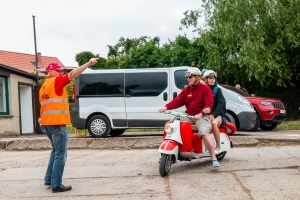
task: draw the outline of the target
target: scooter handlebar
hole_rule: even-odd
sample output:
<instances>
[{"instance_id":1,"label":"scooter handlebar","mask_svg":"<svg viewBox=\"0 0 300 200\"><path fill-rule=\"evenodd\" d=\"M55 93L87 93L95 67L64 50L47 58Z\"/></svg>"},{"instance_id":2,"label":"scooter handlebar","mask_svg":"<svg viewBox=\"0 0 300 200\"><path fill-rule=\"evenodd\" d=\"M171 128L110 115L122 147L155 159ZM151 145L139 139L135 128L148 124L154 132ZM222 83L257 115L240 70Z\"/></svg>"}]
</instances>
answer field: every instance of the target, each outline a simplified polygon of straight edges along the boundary
<instances>
[{"instance_id":1,"label":"scooter handlebar","mask_svg":"<svg viewBox=\"0 0 300 200\"><path fill-rule=\"evenodd\" d=\"M180 117L187 117L193 119L194 117L195 116L188 115L188 114L176 111L172 111L168 110L162 113L165 114L169 114Z\"/></svg>"}]
</instances>

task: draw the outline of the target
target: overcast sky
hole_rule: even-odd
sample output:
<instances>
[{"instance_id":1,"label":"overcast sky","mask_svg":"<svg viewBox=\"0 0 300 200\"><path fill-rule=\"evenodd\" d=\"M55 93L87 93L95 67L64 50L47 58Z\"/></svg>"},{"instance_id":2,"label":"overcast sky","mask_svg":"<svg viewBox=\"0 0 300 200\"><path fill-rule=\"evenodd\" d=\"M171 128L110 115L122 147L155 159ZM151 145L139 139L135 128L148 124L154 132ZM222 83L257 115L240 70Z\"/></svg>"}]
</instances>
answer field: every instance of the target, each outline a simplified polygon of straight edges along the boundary
<instances>
[{"instance_id":1,"label":"overcast sky","mask_svg":"<svg viewBox=\"0 0 300 200\"><path fill-rule=\"evenodd\" d=\"M148 36L152 37L159 36L161 40L161 44L166 43L169 39L174 40L177 35L182 35L186 34L190 39L195 35L188 29L179 30L180 25L180 21L183 17L183 12L187 10L192 10L200 8L200 0L71 0L0 0L0 50L10 51L31 54L35 54L34 43L33 20L32 15L36 16L35 21L37 40L37 51L43 53L41 55L57 57L66 66L77 66L75 59L75 55L83 51L88 51L106 58L108 50L107 45L112 45L116 44L121 36L128 38L137 38L141 36Z\"/></svg>"}]
</instances>

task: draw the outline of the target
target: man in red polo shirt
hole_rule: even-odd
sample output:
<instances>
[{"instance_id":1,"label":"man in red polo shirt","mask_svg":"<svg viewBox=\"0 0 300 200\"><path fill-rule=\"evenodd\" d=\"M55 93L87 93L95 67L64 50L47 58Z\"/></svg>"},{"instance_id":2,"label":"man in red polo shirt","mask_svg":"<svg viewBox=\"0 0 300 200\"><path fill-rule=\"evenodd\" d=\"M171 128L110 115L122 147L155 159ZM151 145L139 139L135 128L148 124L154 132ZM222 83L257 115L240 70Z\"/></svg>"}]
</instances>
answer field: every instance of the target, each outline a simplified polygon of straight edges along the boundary
<instances>
[{"instance_id":1,"label":"man in red polo shirt","mask_svg":"<svg viewBox=\"0 0 300 200\"><path fill-rule=\"evenodd\" d=\"M175 109L184 106L186 107L186 113L189 115L194 116L194 119L186 118L182 119L196 125L198 130L198 136L203 138L204 143L210 154L212 159L213 167L219 167L220 165L216 158L214 148L213 141L209 135L212 128L212 125L209 116L212 113L205 113L203 111L204 109L209 108L211 112L214 100L212 91L208 85L200 83L200 77L201 73L198 68L192 67L186 72L185 76L188 80L189 86L185 87L180 93L177 97L163 107L159 109L159 112L165 112L166 110Z\"/></svg>"}]
</instances>

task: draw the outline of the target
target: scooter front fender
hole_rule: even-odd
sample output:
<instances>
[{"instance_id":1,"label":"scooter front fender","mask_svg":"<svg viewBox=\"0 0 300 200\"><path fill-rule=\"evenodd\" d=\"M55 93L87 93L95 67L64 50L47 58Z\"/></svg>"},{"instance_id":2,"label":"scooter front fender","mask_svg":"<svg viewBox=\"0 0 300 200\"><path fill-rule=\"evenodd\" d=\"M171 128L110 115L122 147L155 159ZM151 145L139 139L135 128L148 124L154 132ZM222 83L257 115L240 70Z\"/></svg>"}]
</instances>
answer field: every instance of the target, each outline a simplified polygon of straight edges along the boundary
<instances>
[{"instance_id":1,"label":"scooter front fender","mask_svg":"<svg viewBox=\"0 0 300 200\"><path fill-rule=\"evenodd\" d=\"M162 153L160 154L174 155L175 157L175 163L177 160L179 151L179 147L177 142L172 140L164 140L162 144L160 146L158 152Z\"/></svg>"}]
</instances>

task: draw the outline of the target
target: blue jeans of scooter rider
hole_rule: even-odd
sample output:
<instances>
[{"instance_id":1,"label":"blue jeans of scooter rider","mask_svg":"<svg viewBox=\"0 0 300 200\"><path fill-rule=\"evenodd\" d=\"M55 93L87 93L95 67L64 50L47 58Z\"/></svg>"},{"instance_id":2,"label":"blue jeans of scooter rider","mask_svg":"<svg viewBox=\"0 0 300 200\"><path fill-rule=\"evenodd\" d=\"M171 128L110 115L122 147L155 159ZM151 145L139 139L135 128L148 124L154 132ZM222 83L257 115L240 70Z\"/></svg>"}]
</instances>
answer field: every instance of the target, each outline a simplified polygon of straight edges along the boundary
<instances>
[{"instance_id":1,"label":"blue jeans of scooter rider","mask_svg":"<svg viewBox=\"0 0 300 200\"><path fill-rule=\"evenodd\" d=\"M67 158L68 138L68 134L66 130L66 126L64 125L50 126L46 126L40 125L41 129L43 133L47 135L51 142L52 148L49 161L48 166L44 180L46 181L44 182L51 182L51 187L54 188L58 187L62 185L62 180L64 169L65 163Z\"/></svg>"}]
</instances>

